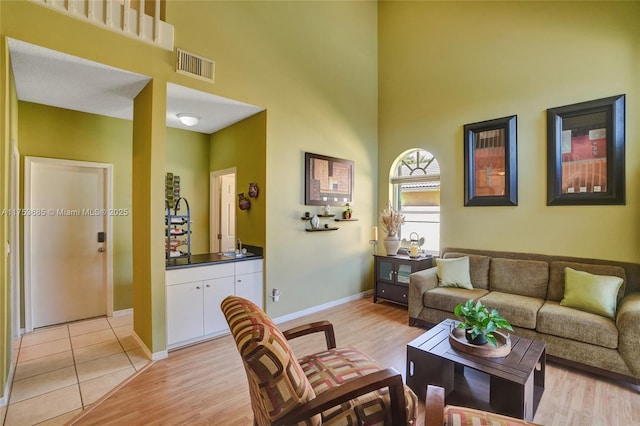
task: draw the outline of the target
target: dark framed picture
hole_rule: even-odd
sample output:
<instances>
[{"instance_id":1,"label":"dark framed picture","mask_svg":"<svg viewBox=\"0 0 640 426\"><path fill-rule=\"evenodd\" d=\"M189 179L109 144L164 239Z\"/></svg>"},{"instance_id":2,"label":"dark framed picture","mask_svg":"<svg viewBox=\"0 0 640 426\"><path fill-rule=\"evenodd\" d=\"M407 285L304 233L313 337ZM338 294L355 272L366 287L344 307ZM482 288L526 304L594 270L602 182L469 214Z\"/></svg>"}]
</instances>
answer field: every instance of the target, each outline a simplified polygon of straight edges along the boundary
<instances>
[{"instance_id":1,"label":"dark framed picture","mask_svg":"<svg viewBox=\"0 0 640 426\"><path fill-rule=\"evenodd\" d=\"M497 119L464 125L464 165L465 183L464 200L465 206L517 206L517 154L516 150L517 128L517 117L514 115Z\"/></svg>"},{"instance_id":2,"label":"dark framed picture","mask_svg":"<svg viewBox=\"0 0 640 426\"><path fill-rule=\"evenodd\" d=\"M347 203L353 204L354 172L354 165L353 161L326 156L307 152L305 155L305 205L324 205L343 206Z\"/></svg>"},{"instance_id":3,"label":"dark framed picture","mask_svg":"<svg viewBox=\"0 0 640 426\"><path fill-rule=\"evenodd\" d=\"M625 205L625 94L576 104L547 109L547 205Z\"/></svg>"}]
</instances>

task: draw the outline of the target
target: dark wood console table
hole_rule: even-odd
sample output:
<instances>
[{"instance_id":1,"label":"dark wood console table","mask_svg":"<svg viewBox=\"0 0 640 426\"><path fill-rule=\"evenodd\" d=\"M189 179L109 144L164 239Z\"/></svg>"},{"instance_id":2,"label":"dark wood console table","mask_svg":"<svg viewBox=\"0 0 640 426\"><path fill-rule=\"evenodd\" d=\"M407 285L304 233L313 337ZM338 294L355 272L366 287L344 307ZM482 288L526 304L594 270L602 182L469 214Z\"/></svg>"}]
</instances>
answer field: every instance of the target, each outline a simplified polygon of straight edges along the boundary
<instances>
[{"instance_id":1,"label":"dark wood console table","mask_svg":"<svg viewBox=\"0 0 640 426\"><path fill-rule=\"evenodd\" d=\"M374 255L375 262L374 279L374 295L373 299L374 303L379 299L388 300L406 306L408 305L408 297L409 275L414 272L421 270L430 268L434 266L434 260L433 256L429 255L417 258L399 254L395 256Z\"/></svg>"}]
</instances>

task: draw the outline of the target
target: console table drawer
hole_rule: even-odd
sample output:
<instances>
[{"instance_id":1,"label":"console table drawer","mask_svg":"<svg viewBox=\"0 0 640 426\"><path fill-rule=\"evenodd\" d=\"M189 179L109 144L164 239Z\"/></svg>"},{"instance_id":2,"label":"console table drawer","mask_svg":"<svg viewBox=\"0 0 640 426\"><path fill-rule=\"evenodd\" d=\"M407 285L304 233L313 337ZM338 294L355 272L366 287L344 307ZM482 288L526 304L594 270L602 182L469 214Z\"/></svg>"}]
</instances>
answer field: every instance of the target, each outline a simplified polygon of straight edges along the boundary
<instances>
[{"instance_id":1,"label":"console table drawer","mask_svg":"<svg viewBox=\"0 0 640 426\"><path fill-rule=\"evenodd\" d=\"M408 303L408 287L379 282L377 285L377 289L376 296L387 300L395 301L399 303L406 304Z\"/></svg>"}]
</instances>

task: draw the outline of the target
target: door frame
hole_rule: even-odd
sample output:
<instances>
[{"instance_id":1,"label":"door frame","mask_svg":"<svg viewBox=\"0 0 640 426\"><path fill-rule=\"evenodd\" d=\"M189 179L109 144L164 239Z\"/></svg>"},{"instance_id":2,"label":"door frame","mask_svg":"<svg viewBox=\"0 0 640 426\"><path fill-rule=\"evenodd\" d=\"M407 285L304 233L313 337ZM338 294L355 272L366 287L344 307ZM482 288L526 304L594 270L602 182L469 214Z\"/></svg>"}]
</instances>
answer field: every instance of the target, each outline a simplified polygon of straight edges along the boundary
<instances>
[{"instance_id":1,"label":"door frame","mask_svg":"<svg viewBox=\"0 0 640 426\"><path fill-rule=\"evenodd\" d=\"M21 334L21 294L20 283L21 279L20 272L20 224L19 215L13 215L10 221L10 275L12 294L12 310L13 314L12 325L12 337L19 337ZM15 209L19 208L20 179L20 156L16 141L12 138L11 143L11 179L10 208Z\"/></svg>"},{"instance_id":2,"label":"door frame","mask_svg":"<svg viewBox=\"0 0 640 426\"><path fill-rule=\"evenodd\" d=\"M224 175L233 174L237 177L237 170L236 166L231 168L223 169L210 172L210 213L209 217L210 225L210 252L212 253L222 251L222 247L216 247L218 240L217 235L220 234L220 229L219 220L213 220L216 216L215 213L220 211L220 193L221 189L218 183L219 177Z\"/></svg>"},{"instance_id":3,"label":"door frame","mask_svg":"<svg viewBox=\"0 0 640 426\"><path fill-rule=\"evenodd\" d=\"M27 212L31 207L31 196L32 184L31 179L32 167L38 164L49 164L59 166L85 167L103 169L105 190L105 209L107 213L111 210L113 197L112 188L113 164L40 157L25 156L24 185L24 207ZM24 296L25 318L25 333L33 331L31 272L32 268L30 244L31 236L31 216L25 214L24 219ZM105 277L106 305L107 316L113 316L113 247L112 240L113 234L112 230L113 226L112 215L107 214L104 216L105 222L105 242L106 266Z\"/></svg>"}]
</instances>

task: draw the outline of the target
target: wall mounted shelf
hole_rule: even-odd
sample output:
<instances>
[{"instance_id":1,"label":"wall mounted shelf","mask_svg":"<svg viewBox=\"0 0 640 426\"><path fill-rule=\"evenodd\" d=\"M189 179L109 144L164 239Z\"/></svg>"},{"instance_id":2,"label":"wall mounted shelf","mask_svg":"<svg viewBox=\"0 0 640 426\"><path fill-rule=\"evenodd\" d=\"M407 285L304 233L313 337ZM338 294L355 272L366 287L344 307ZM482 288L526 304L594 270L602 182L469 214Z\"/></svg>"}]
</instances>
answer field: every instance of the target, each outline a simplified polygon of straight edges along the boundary
<instances>
[{"instance_id":1,"label":"wall mounted shelf","mask_svg":"<svg viewBox=\"0 0 640 426\"><path fill-rule=\"evenodd\" d=\"M345 219L343 218L337 218L333 220L340 222L345 221L357 221L360 219L354 218Z\"/></svg>"},{"instance_id":2,"label":"wall mounted shelf","mask_svg":"<svg viewBox=\"0 0 640 426\"><path fill-rule=\"evenodd\" d=\"M312 232L329 231L334 231L340 229L337 227L326 227L328 228L323 227L319 227L319 228L312 229L306 228L305 231L308 232Z\"/></svg>"}]
</instances>

